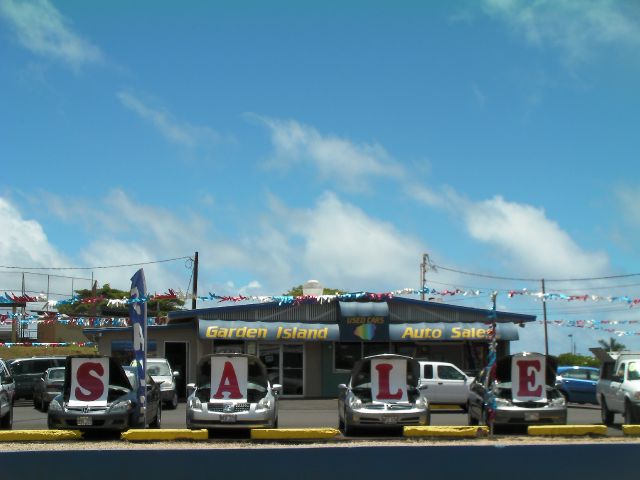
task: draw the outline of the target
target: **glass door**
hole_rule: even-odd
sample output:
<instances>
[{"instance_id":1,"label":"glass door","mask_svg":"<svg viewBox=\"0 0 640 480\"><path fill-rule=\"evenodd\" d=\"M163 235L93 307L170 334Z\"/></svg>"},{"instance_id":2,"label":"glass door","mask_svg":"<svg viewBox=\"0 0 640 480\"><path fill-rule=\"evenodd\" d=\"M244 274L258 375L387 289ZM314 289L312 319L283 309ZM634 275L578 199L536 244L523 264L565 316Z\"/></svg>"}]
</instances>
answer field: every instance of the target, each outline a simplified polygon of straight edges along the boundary
<instances>
[{"instance_id":1,"label":"glass door","mask_svg":"<svg viewBox=\"0 0 640 480\"><path fill-rule=\"evenodd\" d=\"M269 379L272 383L277 383L283 385L283 396L291 397L304 395L304 349L302 344L271 344L265 343L258 345L258 356L266 366Z\"/></svg>"}]
</instances>

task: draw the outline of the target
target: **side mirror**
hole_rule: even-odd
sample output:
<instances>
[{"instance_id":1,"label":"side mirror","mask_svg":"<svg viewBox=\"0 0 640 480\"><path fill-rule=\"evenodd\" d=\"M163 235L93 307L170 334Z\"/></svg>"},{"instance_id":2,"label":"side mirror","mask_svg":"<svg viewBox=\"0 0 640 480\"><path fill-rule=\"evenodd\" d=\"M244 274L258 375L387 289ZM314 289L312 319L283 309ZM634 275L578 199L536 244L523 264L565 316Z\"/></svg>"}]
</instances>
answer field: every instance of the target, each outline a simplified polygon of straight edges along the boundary
<instances>
[{"instance_id":1,"label":"side mirror","mask_svg":"<svg viewBox=\"0 0 640 480\"><path fill-rule=\"evenodd\" d=\"M418 390L423 391L428 389L428 384L424 382L421 381L418 385Z\"/></svg>"},{"instance_id":2,"label":"side mirror","mask_svg":"<svg viewBox=\"0 0 640 480\"><path fill-rule=\"evenodd\" d=\"M186 385L187 397L191 396L196 390L196 384L194 383L190 383Z\"/></svg>"},{"instance_id":3,"label":"side mirror","mask_svg":"<svg viewBox=\"0 0 640 480\"><path fill-rule=\"evenodd\" d=\"M339 384L338 386L338 390L341 392L343 392L347 390L347 385L345 384Z\"/></svg>"},{"instance_id":4,"label":"side mirror","mask_svg":"<svg viewBox=\"0 0 640 480\"><path fill-rule=\"evenodd\" d=\"M180 376L180 372L178 371L173 371L172 373L173 377L177 377L176 378Z\"/></svg>"},{"instance_id":5,"label":"side mirror","mask_svg":"<svg viewBox=\"0 0 640 480\"><path fill-rule=\"evenodd\" d=\"M273 384L272 386L272 390L275 396L277 397L283 394L282 393L283 388L281 384Z\"/></svg>"}]
</instances>

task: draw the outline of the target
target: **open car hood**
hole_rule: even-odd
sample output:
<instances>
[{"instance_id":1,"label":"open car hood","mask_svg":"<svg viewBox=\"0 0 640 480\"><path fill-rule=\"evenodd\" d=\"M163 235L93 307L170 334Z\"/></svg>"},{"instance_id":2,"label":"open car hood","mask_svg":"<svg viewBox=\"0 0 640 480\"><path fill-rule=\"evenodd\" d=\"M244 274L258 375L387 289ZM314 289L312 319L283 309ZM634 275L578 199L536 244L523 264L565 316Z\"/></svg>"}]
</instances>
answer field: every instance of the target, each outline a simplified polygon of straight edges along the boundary
<instances>
[{"instance_id":1,"label":"open car hood","mask_svg":"<svg viewBox=\"0 0 640 480\"><path fill-rule=\"evenodd\" d=\"M496 362L496 380L501 383L511 382L511 372L512 360L515 355L509 355L501 359ZM555 386L556 382L557 362L556 357L550 356L546 356L546 384L549 386ZM529 355L534 352L524 352L516 355Z\"/></svg>"},{"instance_id":2,"label":"open car hood","mask_svg":"<svg viewBox=\"0 0 640 480\"><path fill-rule=\"evenodd\" d=\"M365 375L370 375L371 367L371 360L378 359L402 359L407 361L407 385L410 386L417 387L420 379L420 367L418 361L417 361L411 357L393 354L383 354L366 357L356 362L352 370L350 378L352 379L358 376L361 372Z\"/></svg>"},{"instance_id":3,"label":"open car hood","mask_svg":"<svg viewBox=\"0 0 640 480\"><path fill-rule=\"evenodd\" d=\"M261 386L267 389L268 381L267 370L265 365L259 358L254 355L237 353L221 353L219 354L211 354L203 357L198 361L197 368L197 386L208 385L211 380L211 365L212 359L219 358L228 358L247 357L248 361L248 381Z\"/></svg>"}]
</instances>

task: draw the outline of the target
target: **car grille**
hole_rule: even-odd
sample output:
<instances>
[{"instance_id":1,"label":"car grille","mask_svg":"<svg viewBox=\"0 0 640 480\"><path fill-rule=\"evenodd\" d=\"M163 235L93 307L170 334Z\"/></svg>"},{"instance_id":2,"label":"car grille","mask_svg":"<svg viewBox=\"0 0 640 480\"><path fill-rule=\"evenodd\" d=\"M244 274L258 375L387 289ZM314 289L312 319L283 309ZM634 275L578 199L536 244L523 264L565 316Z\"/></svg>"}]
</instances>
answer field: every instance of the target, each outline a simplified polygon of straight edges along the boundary
<instances>
[{"instance_id":1,"label":"car grille","mask_svg":"<svg viewBox=\"0 0 640 480\"><path fill-rule=\"evenodd\" d=\"M208 403L208 411L215 412L219 412L232 413L250 411L250 403L241 403L233 404L233 410L229 412L225 412L224 408L226 403Z\"/></svg>"},{"instance_id":2,"label":"car grille","mask_svg":"<svg viewBox=\"0 0 640 480\"><path fill-rule=\"evenodd\" d=\"M106 406L70 406L72 407L67 407L67 410L71 412L85 413L89 413L102 412L106 411L109 408Z\"/></svg>"},{"instance_id":3,"label":"car grille","mask_svg":"<svg viewBox=\"0 0 640 480\"><path fill-rule=\"evenodd\" d=\"M399 403L390 403L386 404L382 403L368 403L363 405L363 408L374 410L407 410L413 408L413 404Z\"/></svg>"},{"instance_id":4,"label":"car grille","mask_svg":"<svg viewBox=\"0 0 640 480\"><path fill-rule=\"evenodd\" d=\"M547 406L549 404L546 402L536 402L531 401L527 402L514 402L514 406L515 406L523 408L542 408Z\"/></svg>"}]
</instances>

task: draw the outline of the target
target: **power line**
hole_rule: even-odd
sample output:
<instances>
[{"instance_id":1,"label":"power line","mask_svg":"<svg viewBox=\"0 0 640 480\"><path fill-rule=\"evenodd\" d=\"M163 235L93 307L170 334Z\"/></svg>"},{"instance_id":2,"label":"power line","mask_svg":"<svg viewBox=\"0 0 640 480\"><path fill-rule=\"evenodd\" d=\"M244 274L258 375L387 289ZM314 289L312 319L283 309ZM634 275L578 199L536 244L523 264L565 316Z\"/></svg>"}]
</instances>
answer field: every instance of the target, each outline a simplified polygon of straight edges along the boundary
<instances>
[{"instance_id":1,"label":"power line","mask_svg":"<svg viewBox=\"0 0 640 480\"><path fill-rule=\"evenodd\" d=\"M137 263L101 266L85 267L30 267L12 266L0 265L0 268L23 270L87 270L104 269L137 266L155 264L187 259L191 259L191 256L185 256L168 259L159 260Z\"/></svg>"},{"instance_id":2,"label":"power line","mask_svg":"<svg viewBox=\"0 0 640 480\"><path fill-rule=\"evenodd\" d=\"M468 272L454 269L433 264L434 268L464 275L503 280L530 282L538 282L542 279L528 278L507 277L473 272ZM616 275L597 277L578 278L556 279L544 279L548 282L570 282L585 281L604 280L620 278L625 278L637 276L640 276L640 273L631 273L633 274Z\"/></svg>"}]
</instances>

